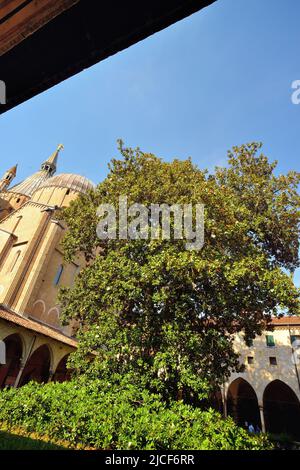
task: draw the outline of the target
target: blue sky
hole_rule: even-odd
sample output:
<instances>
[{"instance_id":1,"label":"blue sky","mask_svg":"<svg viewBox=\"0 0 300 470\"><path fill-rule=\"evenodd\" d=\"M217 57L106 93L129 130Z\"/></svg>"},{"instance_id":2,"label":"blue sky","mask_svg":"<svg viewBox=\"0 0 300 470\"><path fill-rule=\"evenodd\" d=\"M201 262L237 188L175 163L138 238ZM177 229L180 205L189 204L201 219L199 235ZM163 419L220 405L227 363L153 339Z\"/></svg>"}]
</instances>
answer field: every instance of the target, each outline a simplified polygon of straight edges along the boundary
<instances>
[{"instance_id":1,"label":"blue sky","mask_svg":"<svg viewBox=\"0 0 300 470\"><path fill-rule=\"evenodd\" d=\"M254 140L264 141L264 152L271 158L279 161L278 172L285 172L291 169L300 171L299 154L300 107L291 103L291 83L300 78L299 46L300 42L300 0L218 0L215 4L81 73L5 114L0 116L1 154L0 173L12 164L19 163L18 181L38 169L42 161L62 142L66 147L60 158L59 171L83 174L97 182L105 177L109 160L117 155L116 139L121 137L127 145L140 147L166 159L191 157L202 168L225 164L227 148Z\"/></svg>"},{"instance_id":2,"label":"blue sky","mask_svg":"<svg viewBox=\"0 0 300 470\"><path fill-rule=\"evenodd\" d=\"M299 147L300 106L291 103L291 82L300 78L300 60L299 56L300 30L300 0L218 0L215 4L83 72L1 116L0 123L2 154L0 171L19 161L19 180L39 168L40 163L61 141L66 147L61 156L59 171L81 173L97 182L106 176L108 160L117 155L116 139L120 137L129 145L137 146L167 159L192 157L199 166L212 168L225 162L227 150L233 145L255 140L263 140L265 153L272 159L279 159L279 171L300 170Z\"/></svg>"}]
</instances>

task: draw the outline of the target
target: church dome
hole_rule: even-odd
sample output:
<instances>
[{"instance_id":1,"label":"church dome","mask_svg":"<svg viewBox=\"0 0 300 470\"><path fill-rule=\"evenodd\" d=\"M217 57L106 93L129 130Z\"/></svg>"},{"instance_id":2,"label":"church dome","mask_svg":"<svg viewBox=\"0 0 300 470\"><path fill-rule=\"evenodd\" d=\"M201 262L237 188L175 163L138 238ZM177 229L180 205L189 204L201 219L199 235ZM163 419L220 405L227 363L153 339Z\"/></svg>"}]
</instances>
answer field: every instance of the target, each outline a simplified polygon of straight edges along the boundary
<instances>
[{"instance_id":1,"label":"church dome","mask_svg":"<svg viewBox=\"0 0 300 470\"><path fill-rule=\"evenodd\" d=\"M95 187L95 185L89 180L86 177L74 174L66 174L64 173L53 176L42 183L39 187L33 194L30 201L50 206L67 207L75 199L77 198L79 194L83 194Z\"/></svg>"},{"instance_id":2,"label":"church dome","mask_svg":"<svg viewBox=\"0 0 300 470\"><path fill-rule=\"evenodd\" d=\"M64 188L72 190L76 192L82 193L86 193L87 191L95 188L95 185L90 180L83 176L75 174L62 173L52 177L42 183L39 187L39 189L51 187Z\"/></svg>"}]
</instances>

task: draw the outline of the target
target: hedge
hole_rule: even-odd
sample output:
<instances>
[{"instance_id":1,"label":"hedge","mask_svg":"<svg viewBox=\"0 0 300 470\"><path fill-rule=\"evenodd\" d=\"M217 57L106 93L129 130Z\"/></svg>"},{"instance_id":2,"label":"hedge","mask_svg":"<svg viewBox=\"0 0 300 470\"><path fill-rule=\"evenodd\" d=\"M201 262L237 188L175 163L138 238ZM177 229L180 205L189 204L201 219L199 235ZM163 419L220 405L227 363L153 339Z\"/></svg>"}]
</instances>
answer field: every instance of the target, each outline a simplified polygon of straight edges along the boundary
<instances>
[{"instance_id":1,"label":"hedge","mask_svg":"<svg viewBox=\"0 0 300 470\"><path fill-rule=\"evenodd\" d=\"M69 382L40 385L33 382L19 389L7 389L0 392L0 421L9 429L20 427L26 432L48 437L54 442L67 441L71 447L82 446L99 449L124 449L231 450L237 449L256 450L273 448L266 436L250 435L243 429L236 426L231 418L224 420L215 410L204 411L179 402L168 404L162 402L160 396L151 394L147 391L140 390L129 384L120 388L115 385L98 380L85 383L73 380Z\"/></svg>"}]
</instances>

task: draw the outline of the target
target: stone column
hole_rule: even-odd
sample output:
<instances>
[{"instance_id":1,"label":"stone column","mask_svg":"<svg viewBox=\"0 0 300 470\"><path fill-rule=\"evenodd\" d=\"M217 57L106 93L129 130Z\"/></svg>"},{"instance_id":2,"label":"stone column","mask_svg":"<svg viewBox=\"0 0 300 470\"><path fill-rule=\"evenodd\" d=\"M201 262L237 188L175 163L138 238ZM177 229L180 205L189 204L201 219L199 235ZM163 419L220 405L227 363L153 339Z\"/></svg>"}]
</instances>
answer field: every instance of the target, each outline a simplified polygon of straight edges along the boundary
<instances>
[{"instance_id":1,"label":"stone column","mask_svg":"<svg viewBox=\"0 0 300 470\"><path fill-rule=\"evenodd\" d=\"M223 415L225 419L228 417L227 406L227 401L225 397L223 400Z\"/></svg>"},{"instance_id":2,"label":"stone column","mask_svg":"<svg viewBox=\"0 0 300 470\"><path fill-rule=\"evenodd\" d=\"M50 370L49 373L48 383L51 382L54 374L54 371L52 370Z\"/></svg>"},{"instance_id":3,"label":"stone column","mask_svg":"<svg viewBox=\"0 0 300 470\"><path fill-rule=\"evenodd\" d=\"M223 407L223 417L226 419L228 415L227 408L227 403L226 392L225 383L223 387L221 387L221 391Z\"/></svg>"},{"instance_id":4,"label":"stone column","mask_svg":"<svg viewBox=\"0 0 300 470\"><path fill-rule=\"evenodd\" d=\"M15 381L14 385L14 388L17 388L19 385L20 380L22 376L23 372L30 357L36 340L36 335L34 335L31 340L31 343L27 354L25 358L21 359L20 369Z\"/></svg>"},{"instance_id":5,"label":"stone column","mask_svg":"<svg viewBox=\"0 0 300 470\"><path fill-rule=\"evenodd\" d=\"M264 434L266 431L265 420L264 413L264 409L262 404L259 404L260 417L261 421L262 431Z\"/></svg>"},{"instance_id":6,"label":"stone column","mask_svg":"<svg viewBox=\"0 0 300 470\"><path fill-rule=\"evenodd\" d=\"M13 387L16 388L18 387L19 383L25 367L27 361L21 361L20 369L14 383Z\"/></svg>"}]
</instances>

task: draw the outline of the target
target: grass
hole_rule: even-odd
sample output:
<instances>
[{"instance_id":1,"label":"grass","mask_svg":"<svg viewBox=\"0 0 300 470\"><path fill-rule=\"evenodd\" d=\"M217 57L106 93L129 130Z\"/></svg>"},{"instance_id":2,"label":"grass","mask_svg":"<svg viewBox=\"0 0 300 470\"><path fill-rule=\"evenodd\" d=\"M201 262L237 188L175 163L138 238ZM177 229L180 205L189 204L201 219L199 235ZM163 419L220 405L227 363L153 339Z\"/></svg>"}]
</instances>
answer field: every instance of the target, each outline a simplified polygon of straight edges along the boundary
<instances>
[{"instance_id":1,"label":"grass","mask_svg":"<svg viewBox=\"0 0 300 470\"><path fill-rule=\"evenodd\" d=\"M3 450L66 450L65 447L50 443L42 440L7 432L8 431L0 431L0 451Z\"/></svg>"}]
</instances>

